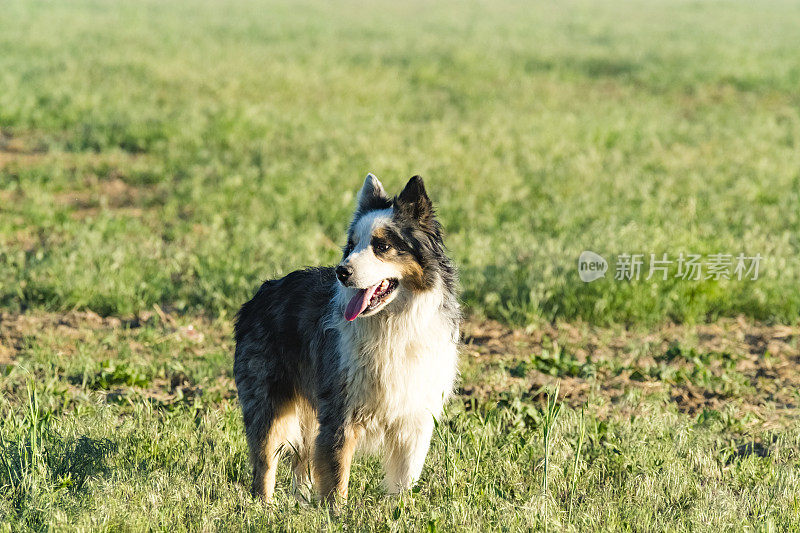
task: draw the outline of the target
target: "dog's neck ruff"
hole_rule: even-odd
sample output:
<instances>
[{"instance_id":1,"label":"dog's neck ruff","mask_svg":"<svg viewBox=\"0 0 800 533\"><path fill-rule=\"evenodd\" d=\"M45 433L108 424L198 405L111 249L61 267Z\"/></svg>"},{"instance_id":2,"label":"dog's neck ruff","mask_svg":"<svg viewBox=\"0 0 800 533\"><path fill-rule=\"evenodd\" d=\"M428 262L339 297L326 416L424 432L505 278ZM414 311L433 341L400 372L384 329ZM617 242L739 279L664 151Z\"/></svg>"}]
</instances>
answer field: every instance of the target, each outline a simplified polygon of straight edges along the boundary
<instances>
[{"instance_id":1,"label":"dog's neck ruff","mask_svg":"<svg viewBox=\"0 0 800 533\"><path fill-rule=\"evenodd\" d=\"M439 417L444 402L451 393L457 370L458 310L448 304L451 297L444 290L441 281L430 291L415 293L406 290L376 315L358 318L351 322L345 320L341 311L344 291L339 290L334 303L335 326L340 334L340 366L350 392L351 412L365 420L382 420L386 423L401 418Z\"/></svg>"}]
</instances>

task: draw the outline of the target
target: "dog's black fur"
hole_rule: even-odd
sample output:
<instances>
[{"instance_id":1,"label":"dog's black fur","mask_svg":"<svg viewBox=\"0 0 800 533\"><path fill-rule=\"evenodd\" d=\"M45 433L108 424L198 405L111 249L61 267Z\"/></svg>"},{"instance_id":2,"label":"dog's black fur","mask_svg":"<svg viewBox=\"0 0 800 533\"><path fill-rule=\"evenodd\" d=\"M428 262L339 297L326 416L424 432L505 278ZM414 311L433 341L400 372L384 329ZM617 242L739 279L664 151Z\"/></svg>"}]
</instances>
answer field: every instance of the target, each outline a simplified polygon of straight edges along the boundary
<instances>
[{"instance_id":1,"label":"dog's black fur","mask_svg":"<svg viewBox=\"0 0 800 533\"><path fill-rule=\"evenodd\" d=\"M377 187L364 187L348 235L348 243L343 250L343 265L353 250L355 225L368 213L391 210L391 217L370 237L386 243L385 248L376 246L373 252L378 261L397 266L401 294L377 314L350 322L342 321L344 287L338 283L333 267L309 268L294 272L280 279L266 281L251 300L244 304L238 314L235 326L236 348L234 370L254 472L253 491L269 500L272 495L277 457L280 447L288 441L292 448L296 484L309 483L309 460L314 462L314 476L324 497L330 499L336 494L345 495L352 449L366 426L372 399L356 399L351 376L346 370L354 359L367 360L395 355L382 353L368 337L381 334L382 328L392 328L389 317L402 315L422 295L441 294L433 316L441 317L441 331L424 332L433 339L431 346L448 346L457 335L459 315L456 293L456 272L444 249L441 228L421 178L414 176L398 196L389 200L376 178ZM367 376L358 379L374 379L379 387L386 377ZM405 332L397 332L397 342L405 342ZM445 398L450 390L441 392Z\"/></svg>"}]
</instances>

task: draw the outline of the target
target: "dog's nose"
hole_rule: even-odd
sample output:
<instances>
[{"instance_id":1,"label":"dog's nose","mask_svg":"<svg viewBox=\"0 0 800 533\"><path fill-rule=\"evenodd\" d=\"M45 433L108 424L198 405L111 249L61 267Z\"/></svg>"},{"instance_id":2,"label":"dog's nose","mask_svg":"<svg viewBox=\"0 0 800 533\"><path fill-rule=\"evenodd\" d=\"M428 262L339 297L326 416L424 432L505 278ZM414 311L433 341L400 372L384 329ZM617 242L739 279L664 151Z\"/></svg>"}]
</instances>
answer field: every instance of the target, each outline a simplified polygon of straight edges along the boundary
<instances>
[{"instance_id":1,"label":"dog's nose","mask_svg":"<svg viewBox=\"0 0 800 533\"><path fill-rule=\"evenodd\" d=\"M353 269L348 266L340 265L335 268L336 275L338 279L342 284L346 284L346 283L353 273Z\"/></svg>"}]
</instances>

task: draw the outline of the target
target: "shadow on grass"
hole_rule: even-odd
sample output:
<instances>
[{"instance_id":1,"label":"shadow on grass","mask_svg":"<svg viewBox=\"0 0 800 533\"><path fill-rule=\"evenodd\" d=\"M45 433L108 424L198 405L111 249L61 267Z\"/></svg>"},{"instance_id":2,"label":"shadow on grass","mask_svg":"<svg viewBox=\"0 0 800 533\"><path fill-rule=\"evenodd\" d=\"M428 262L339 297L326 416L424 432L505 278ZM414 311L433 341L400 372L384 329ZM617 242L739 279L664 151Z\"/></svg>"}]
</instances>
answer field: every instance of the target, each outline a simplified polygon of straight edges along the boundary
<instances>
[{"instance_id":1,"label":"shadow on grass","mask_svg":"<svg viewBox=\"0 0 800 533\"><path fill-rule=\"evenodd\" d=\"M26 487L34 473L41 474L55 487L68 489L72 491L81 491L89 479L98 475L107 475L110 470L106 461L117 449L117 445L108 439L96 439L84 436L73 439L65 439L47 430L44 434L20 434L18 439L0 438L0 465L0 485L14 489Z\"/></svg>"},{"instance_id":2,"label":"shadow on grass","mask_svg":"<svg viewBox=\"0 0 800 533\"><path fill-rule=\"evenodd\" d=\"M22 417L9 416L0 426L0 487L16 516L32 524L44 525L47 520L47 511L31 504L42 493L54 494L63 491L78 495L84 490L88 481L94 477L110 475L108 460L117 449L117 445L109 439L97 439L86 436L64 437L50 427L51 414L38 409L34 403Z\"/></svg>"}]
</instances>

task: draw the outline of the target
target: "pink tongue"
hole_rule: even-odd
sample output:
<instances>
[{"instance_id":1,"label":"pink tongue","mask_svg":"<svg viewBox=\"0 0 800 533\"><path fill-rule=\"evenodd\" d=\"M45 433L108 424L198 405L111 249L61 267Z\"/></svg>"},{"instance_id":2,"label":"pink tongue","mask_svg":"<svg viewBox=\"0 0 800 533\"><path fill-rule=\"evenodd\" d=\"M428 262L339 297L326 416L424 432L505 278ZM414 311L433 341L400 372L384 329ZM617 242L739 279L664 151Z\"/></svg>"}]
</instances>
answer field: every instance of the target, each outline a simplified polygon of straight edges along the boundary
<instances>
[{"instance_id":1,"label":"pink tongue","mask_svg":"<svg viewBox=\"0 0 800 533\"><path fill-rule=\"evenodd\" d=\"M364 289L360 289L347 305L344 315L347 321L352 321L367 307L372 296L377 288L377 285Z\"/></svg>"}]
</instances>

